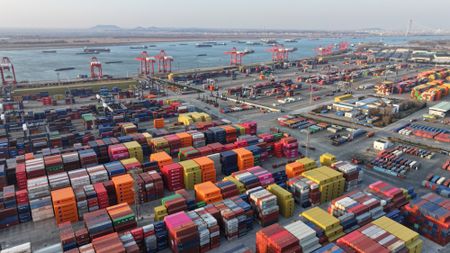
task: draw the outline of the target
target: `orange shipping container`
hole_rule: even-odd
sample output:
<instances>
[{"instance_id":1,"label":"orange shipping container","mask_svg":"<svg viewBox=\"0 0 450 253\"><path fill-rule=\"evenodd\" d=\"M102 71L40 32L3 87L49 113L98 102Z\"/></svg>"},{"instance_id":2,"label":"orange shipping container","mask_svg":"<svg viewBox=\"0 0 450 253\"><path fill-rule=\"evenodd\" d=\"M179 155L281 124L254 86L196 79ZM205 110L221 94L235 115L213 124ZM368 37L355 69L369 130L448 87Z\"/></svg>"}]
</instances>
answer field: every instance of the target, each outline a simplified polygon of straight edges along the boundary
<instances>
[{"instance_id":1,"label":"orange shipping container","mask_svg":"<svg viewBox=\"0 0 450 253\"><path fill-rule=\"evenodd\" d=\"M172 163L173 163L172 158L171 156L166 153L166 152L163 151L161 152L154 153L150 155L150 161L154 161L158 162L158 165L161 169L164 165L168 165Z\"/></svg>"},{"instance_id":2,"label":"orange shipping container","mask_svg":"<svg viewBox=\"0 0 450 253\"><path fill-rule=\"evenodd\" d=\"M200 166L202 177L202 182L210 181L212 182L216 182L216 171L214 165L214 161L211 159L207 157L200 157L198 158L194 158L193 161L194 161Z\"/></svg>"}]
</instances>

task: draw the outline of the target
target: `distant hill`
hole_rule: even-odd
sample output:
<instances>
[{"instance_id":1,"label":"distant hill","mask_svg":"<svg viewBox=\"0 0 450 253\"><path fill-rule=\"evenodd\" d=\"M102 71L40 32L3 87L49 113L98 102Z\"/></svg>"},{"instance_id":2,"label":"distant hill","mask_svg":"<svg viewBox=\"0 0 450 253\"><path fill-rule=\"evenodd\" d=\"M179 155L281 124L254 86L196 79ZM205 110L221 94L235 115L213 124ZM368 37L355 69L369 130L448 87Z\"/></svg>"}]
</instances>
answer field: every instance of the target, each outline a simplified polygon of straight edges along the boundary
<instances>
[{"instance_id":1,"label":"distant hill","mask_svg":"<svg viewBox=\"0 0 450 253\"><path fill-rule=\"evenodd\" d=\"M120 30L122 29L118 26L114 25L97 25L89 29L92 30L98 30L107 31L116 30Z\"/></svg>"}]
</instances>

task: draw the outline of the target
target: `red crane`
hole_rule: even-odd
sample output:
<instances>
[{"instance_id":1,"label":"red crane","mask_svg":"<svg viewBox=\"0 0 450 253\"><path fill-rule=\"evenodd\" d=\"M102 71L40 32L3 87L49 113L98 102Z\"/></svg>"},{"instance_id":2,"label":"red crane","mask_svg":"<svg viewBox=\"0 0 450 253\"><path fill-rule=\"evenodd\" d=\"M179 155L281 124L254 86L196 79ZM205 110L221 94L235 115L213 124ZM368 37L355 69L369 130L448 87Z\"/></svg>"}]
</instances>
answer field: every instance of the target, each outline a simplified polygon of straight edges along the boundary
<instances>
[{"instance_id":1,"label":"red crane","mask_svg":"<svg viewBox=\"0 0 450 253\"><path fill-rule=\"evenodd\" d=\"M166 73L170 73L173 60L174 60L172 56L167 55L165 51L163 50L161 50L159 54L155 56L156 61L157 59L158 68L158 72Z\"/></svg>"},{"instance_id":2,"label":"red crane","mask_svg":"<svg viewBox=\"0 0 450 253\"><path fill-rule=\"evenodd\" d=\"M346 51L349 47L350 45L351 44L345 41L341 42L340 42L338 46L339 51Z\"/></svg>"},{"instance_id":3,"label":"red crane","mask_svg":"<svg viewBox=\"0 0 450 253\"><path fill-rule=\"evenodd\" d=\"M242 65L242 59L246 54L246 53L242 51L238 51L235 46L229 51L225 52L225 54L229 54L230 56L230 65Z\"/></svg>"},{"instance_id":4,"label":"red crane","mask_svg":"<svg viewBox=\"0 0 450 253\"><path fill-rule=\"evenodd\" d=\"M134 58L138 61L140 61L140 65L139 74L142 75L153 75L154 73L154 65L156 61L154 57L149 56L147 52L145 51L144 51L139 55L141 56Z\"/></svg>"},{"instance_id":5,"label":"red crane","mask_svg":"<svg viewBox=\"0 0 450 253\"><path fill-rule=\"evenodd\" d=\"M269 49L267 51L272 53L272 61L275 62L284 62L289 60L289 49L286 48L282 45L274 45Z\"/></svg>"},{"instance_id":6,"label":"red crane","mask_svg":"<svg viewBox=\"0 0 450 253\"><path fill-rule=\"evenodd\" d=\"M15 73L14 66L8 57L3 57L1 62L0 63L0 72L2 83L2 85L6 86L7 85L15 85L17 82Z\"/></svg>"},{"instance_id":7,"label":"red crane","mask_svg":"<svg viewBox=\"0 0 450 253\"><path fill-rule=\"evenodd\" d=\"M324 56L331 55L333 52L333 45L329 45L326 47L319 47L315 49L315 51L318 57L319 56Z\"/></svg>"},{"instance_id":8,"label":"red crane","mask_svg":"<svg viewBox=\"0 0 450 253\"><path fill-rule=\"evenodd\" d=\"M95 57L92 57L91 60L90 65L90 69L91 75L89 76L93 79L101 79L103 76L102 69L102 65L100 61Z\"/></svg>"}]
</instances>

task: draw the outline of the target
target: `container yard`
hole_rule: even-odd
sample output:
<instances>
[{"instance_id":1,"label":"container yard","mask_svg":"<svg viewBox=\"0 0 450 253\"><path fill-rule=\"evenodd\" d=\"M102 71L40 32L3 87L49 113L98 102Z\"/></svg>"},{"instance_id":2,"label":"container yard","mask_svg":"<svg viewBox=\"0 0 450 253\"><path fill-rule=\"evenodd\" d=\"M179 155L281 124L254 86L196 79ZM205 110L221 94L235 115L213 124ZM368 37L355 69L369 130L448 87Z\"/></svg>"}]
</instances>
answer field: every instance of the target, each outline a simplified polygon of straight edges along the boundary
<instances>
[{"instance_id":1,"label":"container yard","mask_svg":"<svg viewBox=\"0 0 450 253\"><path fill-rule=\"evenodd\" d=\"M103 64L94 56L89 63L90 75L72 81L20 83L15 76L14 59L4 58L0 66L2 86L0 113L0 253L107 252L236 252L249 253L296 252L327 253L450 252L450 154L449 105L450 71L447 66L438 64L440 53L429 56L430 62L423 62L424 54L409 44L351 43L342 37L337 43L315 48L312 56L295 58L297 49L280 43L297 43L294 38L268 39L258 42L199 42L193 47L203 50L224 46L220 53L231 66L182 70L174 67L178 59L171 54L171 46L153 51L136 52L133 67L138 70L126 77L111 77L103 74ZM241 45L264 47L265 60L255 64L242 61L255 52ZM86 53L113 53L109 48L85 49ZM129 50L144 49L148 46L130 46ZM190 42L182 47L195 45Z\"/></svg>"}]
</instances>

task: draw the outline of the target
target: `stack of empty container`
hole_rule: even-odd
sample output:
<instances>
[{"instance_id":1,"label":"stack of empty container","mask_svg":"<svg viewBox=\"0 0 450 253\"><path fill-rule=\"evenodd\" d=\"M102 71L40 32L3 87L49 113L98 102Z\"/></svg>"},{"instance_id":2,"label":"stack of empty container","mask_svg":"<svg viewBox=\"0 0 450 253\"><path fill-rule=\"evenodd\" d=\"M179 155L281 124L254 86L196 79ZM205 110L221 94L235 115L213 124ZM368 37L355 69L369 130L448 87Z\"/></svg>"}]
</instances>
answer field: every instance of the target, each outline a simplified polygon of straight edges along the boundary
<instances>
[{"instance_id":1,"label":"stack of empty container","mask_svg":"<svg viewBox=\"0 0 450 253\"><path fill-rule=\"evenodd\" d=\"M170 153L170 149L168 141L163 137L156 137L158 138L153 138L151 141L151 146L154 152L163 152Z\"/></svg>"},{"instance_id":2,"label":"stack of empty container","mask_svg":"<svg viewBox=\"0 0 450 253\"><path fill-rule=\"evenodd\" d=\"M71 186L69 178L67 172L61 172L59 173L48 175L48 179L51 190L55 190Z\"/></svg>"},{"instance_id":3,"label":"stack of empty container","mask_svg":"<svg viewBox=\"0 0 450 253\"><path fill-rule=\"evenodd\" d=\"M89 167L85 170L88 172L91 183L104 182L108 180L109 178L108 173L105 168L104 165L94 165L96 166Z\"/></svg>"},{"instance_id":4,"label":"stack of empty container","mask_svg":"<svg viewBox=\"0 0 450 253\"><path fill-rule=\"evenodd\" d=\"M80 150L78 151L80 160L81 167L85 167L92 166L98 164L97 155L93 149L88 149L84 150Z\"/></svg>"},{"instance_id":5,"label":"stack of empty container","mask_svg":"<svg viewBox=\"0 0 450 253\"><path fill-rule=\"evenodd\" d=\"M13 185L9 185L11 186L6 186L2 188L2 190L4 192L0 192L0 229L9 227L15 225L19 224L18 210L16 204L16 197L15 190Z\"/></svg>"},{"instance_id":6,"label":"stack of empty container","mask_svg":"<svg viewBox=\"0 0 450 253\"><path fill-rule=\"evenodd\" d=\"M123 145L127 148L129 155L130 158L136 158L138 161L143 162L144 160L143 150L141 145L136 141L132 141L130 142L125 142Z\"/></svg>"},{"instance_id":7,"label":"stack of empty container","mask_svg":"<svg viewBox=\"0 0 450 253\"><path fill-rule=\"evenodd\" d=\"M235 196L239 195L240 193L244 193L246 189L245 189L244 185L232 177L230 176L225 178L223 179L225 180L217 182L216 185L220 190L223 199L226 199Z\"/></svg>"},{"instance_id":8,"label":"stack of empty container","mask_svg":"<svg viewBox=\"0 0 450 253\"><path fill-rule=\"evenodd\" d=\"M267 190L261 187L256 187L246 192L249 198L249 200L257 214L257 219L262 227L267 226L277 222L279 215L279 208L277 204L277 197L271 193Z\"/></svg>"},{"instance_id":9,"label":"stack of empty container","mask_svg":"<svg viewBox=\"0 0 450 253\"><path fill-rule=\"evenodd\" d=\"M288 190L292 193L296 202L300 204L304 209L312 205L316 205L320 204L320 195L321 195L318 184L314 182L309 179L302 176L298 176L292 178L287 181Z\"/></svg>"},{"instance_id":10,"label":"stack of empty container","mask_svg":"<svg viewBox=\"0 0 450 253\"><path fill-rule=\"evenodd\" d=\"M362 169L358 167L358 166L346 161L339 161L332 164L331 167L336 170L342 172L346 182L345 185L345 191L349 191L355 189L358 185L358 183L362 181L363 173Z\"/></svg>"},{"instance_id":11,"label":"stack of empty container","mask_svg":"<svg viewBox=\"0 0 450 253\"><path fill-rule=\"evenodd\" d=\"M127 203L122 203L120 204L108 207L106 209L110 217L113 224L114 230L114 231L119 232L127 231L133 228L137 225L134 214L130 207Z\"/></svg>"},{"instance_id":12,"label":"stack of empty container","mask_svg":"<svg viewBox=\"0 0 450 253\"><path fill-rule=\"evenodd\" d=\"M150 161L153 161L158 163L159 168L161 168L166 165L173 164L172 157L165 152L158 152L150 155Z\"/></svg>"},{"instance_id":13,"label":"stack of empty container","mask_svg":"<svg viewBox=\"0 0 450 253\"><path fill-rule=\"evenodd\" d=\"M106 210L107 209L101 209L93 212L85 213L83 216L84 224L89 233L90 238L92 239L106 235L111 233L114 232L113 226L110 218Z\"/></svg>"},{"instance_id":14,"label":"stack of empty container","mask_svg":"<svg viewBox=\"0 0 450 253\"><path fill-rule=\"evenodd\" d=\"M386 201L386 204L384 208L386 212L388 212L401 207L408 203L409 193L400 188L395 187L389 184L382 181L378 181L369 185L369 190L372 194L381 199Z\"/></svg>"},{"instance_id":15,"label":"stack of empty container","mask_svg":"<svg viewBox=\"0 0 450 253\"><path fill-rule=\"evenodd\" d=\"M135 200L134 191L134 181L130 174L124 174L126 175L122 175L114 177L112 179L116 194L118 203L123 203L125 202L129 204L133 204Z\"/></svg>"},{"instance_id":16,"label":"stack of empty container","mask_svg":"<svg viewBox=\"0 0 450 253\"><path fill-rule=\"evenodd\" d=\"M167 216L163 219L166 225L169 232L170 244L172 251L176 253L181 252L199 252L200 241L200 237L197 226L190 218L186 213L182 212L178 212L178 213Z\"/></svg>"},{"instance_id":17,"label":"stack of empty container","mask_svg":"<svg viewBox=\"0 0 450 253\"><path fill-rule=\"evenodd\" d=\"M121 162L117 161L115 161L108 163L104 164L104 166L107 172L109 177L112 178L116 176L121 175L126 173L125 167L123 166Z\"/></svg>"},{"instance_id":18,"label":"stack of empty container","mask_svg":"<svg viewBox=\"0 0 450 253\"><path fill-rule=\"evenodd\" d=\"M78 152L68 152L70 153L66 153L62 154L62 158L63 162L64 170L67 171L75 170L81 167L80 164L80 162Z\"/></svg>"},{"instance_id":19,"label":"stack of empty container","mask_svg":"<svg viewBox=\"0 0 450 253\"><path fill-rule=\"evenodd\" d=\"M330 242L334 241L344 235L343 228L340 224L340 221L336 218L319 207L315 207L303 212L301 215L304 219L312 223L317 226L323 231L323 235L325 236L326 240Z\"/></svg>"},{"instance_id":20,"label":"stack of empty container","mask_svg":"<svg viewBox=\"0 0 450 253\"><path fill-rule=\"evenodd\" d=\"M216 182L216 171L214 165L214 161L211 159L207 157L199 157L192 160L195 162L199 165L201 172L201 181L204 182L208 181L215 182Z\"/></svg>"},{"instance_id":21,"label":"stack of empty container","mask_svg":"<svg viewBox=\"0 0 450 253\"><path fill-rule=\"evenodd\" d=\"M28 196L27 190L18 190L20 191L16 191L15 195L16 195L17 208L19 221L21 223L27 222L32 220L31 213ZM3 197L5 200L5 191L3 191Z\"/></svg>"},{"instance_id":22,"label":"stack of empty container","mask_svg":"<svg viewBox=\"0 0 450 253\"><path fill-rule=\"evenodd\" d=\"M220 159L222 166L222 174L226 175L230 175L232 173L237 171L238 169L238 161L237 154L235 151L231 150L229 151L227 151L220 153Z\"/></svg>"},{"instance_id":23,"label":"stack of empty container","mask_svg":"<svg viewBox=\"0 0 450 253\"><path fill-rule=\"evenodd\" d=\"M96 253L101 253L118 252L122 253L126 252L122 242L121 241L118 235L118 233L111 233L106 235L96 238L92 240L92 245Z\"/></svg>"},{"instance_id":24,"label":"stack of empty container","mask_svg":"<svg viewBox=\"0 0 450 253\"><path fill-rule=\"evenodd\" d=\"M356 226L361 226L367 224L367 223L384 215L383 207L381 201L374 197L365 193L358 191L354 191L356 192L352 192L333 200L329 208L329 213L338 218L345 231L346 230L352 229Z\"/></svg>"},{"instance_id":25,"label":"stack of empty container","mask_svg":"<svg viewBox=\"0 0 450 253\"><path fill-rule=\"evenodd\" d=\"M333 155L329 153L325 153L320 156L320 162L322 166L326 166L331 167L332 164L336 162L336 157Z\"/></svg>"},{"instance_id":26,"label":"stack of empty container","mask_svg":"<svg viewBox=\"0 0 450 253\"><path fill-rule=\"evenodd\" d=\"M95 190L93 185L89 184L91 185L85 185L83 188L86 198L89 212L100 209L99 208L98 199L97 194Z\"/></svg>"},{"instance_id":27,"label":"stack of empty container","mask_svg":"<svg viewBox=\"0 0 450 253\"><path fill-rule=\"evenodd\" d=\"M76 189L81 188L85 185L91 184L90 183L90 178L86 170L87 169L81 168L83 169L73 170L68 172L68 176L69 176L72 187L72 188Z\"/></svg>"},{"instance_id":28,"label":"stack of empty container","mask_svg":"<svg viewBox=\"0 0 450 253\"><path fill-rule=\"evenodd\" d=\"M62 189L52 191L51 194L56 221L57 225L64 222L74 222L78 221L78 214L76 201L74 193L72 187L67 187Z\"/></svg>"},{"instance_id":29,"label":"stack of empty container","mask_svg":"<svg viewBox=\"0 0 450 253\"><path fill-rule=\"evenodd\" d=\"M205 252L211 249L216 248L220 246L220 229L216 218L202 208L193 211L187 212L187 214L193 222L197 225L199 236L199 244L200 252Z\"/></svg>"},{"instance_id":30,"label":"stack of empty container","mask_svg":"<svg viewBox=\"0 0 450 253\"><path fill-rule=\"evenodd\" d=\"M296 138L292 137L287 137L282 139L281 139L280 143L281 142L283 146L282 148L283 152L283 155L287 158L293 158L298 157L298 143Z\"/></svg>"},{"instance_id":31,"label":"stack of empty container","mask_svg":"<svg viewBox=\"0 0 450 253\"><path fill-rule=\"evenodd\" d=\"M251 152L244 148L239 148L234 150L233 150L237 155L237 161L238 169L240 170L244 170L250 168L254 166L254 158L252 152Z\"/></svg>"},{"instance_id":32,"label":"stack of empty container","mask_svg":"<svg viewBox=\"0 0 450 253\"><path fill-rule=\"evenodd\" d=\"M99 209L103 208L107 208L105 207L109 206L109 199L107 191L103 183L97 183L93 184L93 186L94 189L97 197L97 201Z\"/></svg>"},{"instance_id":33,"label":"stack of empty container","mask_svg":"<svg viewBox=\"0 0 450 253\"><path fill-rule=\"evenodd\" d=\"M304 172L312 169L317 168L316 162L313 160L307 157L296 160L295 162L286 164L286 174L288 178L292 178L300 175Z\"/></svg>"},{"instance_id":34,"label":"stack of empty container","mask_svg":"<svg viewBox=\"0 0 450 253\"><path fill-rule=\"evenodd\" d=\"M26 160L25 163L27 178L29 179L47 175L46 174L44 160L43 158L36 158L34 159Z\"/></svg>"},{"instance_id":35,"label":"stack of empty container","mask_svg":"<svg viewBox=\"0 0 450 253\"><path fill-rule=\"evenodd\" d=\"M222 197L220 188L218 187L213 183L209 181L198 184L197 183L194 187L197 201L203 201L208 204L211 203L217 202L222 200Z\"/></svg>"},{"instance_id":36,"label":"stack of empty container","mask_svg":"<svg viewBox=\"0 0 450 253\"><path fill-rule=\"evenodd\" d=\"M278 224L274 224L262 229L256 233L256 252L262 253L275 252L302 252L299 244L299 240L292 234L287 230Z\"/></svg>"},{"instance_id":37,"label":"stack of empty container","mask_svg":"<svg viewBox=\"0 0 450 253\"><path fill-rule=\"evenodd\" d=\"M338 245L344 245L354 251L361 252L386 252L404 252L417 253L422 252L422 247L423 243L419 236L419 234L400 224L386 217L382 217L367 225L342 237L337 241Z\"/></svg>"},{"instance_id":38,"label":"stack of empty container","mask_svg":"<svg viewBox=\"0 0 450 253\"><path fill-rule=\"evenodd\" d=\"M30 205L32 217L33 217L33 221L38 221L50 218L54 216L51 197L50 196L50 188L48 182L47 177L41 177L28 180L27 183L28 197L30 201Z\"/></svg>"},{"instance_id":39,"label":"stack of empty container","mask_svg":"<svg viewBox=\"0 0 450 253\"><path fill-rule=\"evenodd\" d=\"M111 161L117 161L128 158L130 157L128 151L128 149L122 144L114 144L116 145L112 145L108 146L108 155Z\"/></svg>"},{"instance_id":40,"label":"stack of empty container","mask_svg":"<svg viewBox=\"0 0 450 253\"><path fill-rule=\"evenodd\" d=\"M164 193L163 181L161 177L158 172L154 171L149 171L147 172L141 173L137 178L137 182L139 190L139 198L141 203L144 202L148 202L163 197Z\"/></svg>"},{"instance_id":41,"label":"stack of empty container","mask_svg":"<svg viewBox=\"0 0 450 253\"><path fill-rule=\"evenodd\" d=\"M292 216L294 212L295 206L294 199L291 193L283 188L276 184L272 184L267 187L267 191L268 190L277 197L277 203L280 209L280 214L287 218Z\"/></svg>"},{"instance_id":42,"label":"stack of empty container","mask_svg":"<svg viewBox=\"0 0 450 253\"><path fill-rule=\"evenodd\" d=\"M301 221L297 221L295 222L290 224L286 226L285 225L285 229L291 233L293 235L299 240L299 243L303 253L305 253L312 252L320 247L319 240L316 235L316 231L311 228Z\"/></svg>"},{"instance_id":43,"label":"stack of empty container","mask_svg":"<svg viewBox=\"0 0 450 253\"><path fill-rule=\"evenodd\" d=\"M319 188L321 195L321 203L331 200L341 195L344 191L345 184L345 180L342 173L325 166L323 166L318 168L307 171L302 173L302 177L303 176L318 184L319 184Z\"/></svg>"},{"instance_id":44,"label":"stack of empty container","mask_svg":"<svg viewBox=\"0 0 450 253\"><path fill-rule=\"evenodd\" d=\"M256 233L256 248L257 252L299 252L308 253L312 252L320 247L319 240L316 236L316 231L311 228L301 221L297 221L284 227L283 227L278 224L274 224L262 229Z\"/></svg>"},{"instance_id":45,"label":"stack of empty container","mask_svg":"<svg viewBox=\"0 0 450 253\"><path fill-rule=\"evenodd\" d=\"M233 197L220 202L212 203L213 207L204 207L209 212L218 213L218 217L220 217L223 227L226 239L231 240L236 239L245 235L253 228L253 210L249 204L238 197Z\"/></svg>"},{"instance_id":46,"label":"stack of empty container","mask_svg":"<svg viewBox=\"0 0 450 253\"><path fill-rule=\"evenodd\" d=\"M449 200L434 193L428 193L420 198L414 199L408 204L404 206L402 210L406 213L406 223L416 230L422 235L431 240L444 246L450 242L449 232L450 222L449 218L450 216L450 209Z\"/></svg>"},{"instance_id":47,"label":"stack of empty container","mask_svg":"<svg viewBox=\"0 0 450 253\"><path fill-rule=\"evenodd\" d=\"M120 161L121 163L124 167L127 172L129 171L133 171L137 173L141 173L143 172L142 168L142 164L140 163L138 159L134 158L127 158L129 159L124 159Z\"/></svg>"},{"instance_id":48,"label":"stack of empty container","mask_svg":"<svg viewBox=\"0 0 450 253\"><path fill-rule=\"evenodd\" d=\"M200 168L200 167L195 161L191 160L186 160L178 163L183 167L184 183L185 190L186 189L190 190L194 189L194 185L202 182L202 174Z\"/></svg>"},{"instance_id":49,"label":"stack of empty container","mask_svg":"<svg viewBox=\"0 0 450 253\"><path fill-rule=\"evenodd\" d=\"M183 167L178 163L171 163L160 167L164 180L164 182L168 190L171 191L179 190L184 188L184 178Z\"/></svg>"},{"instance_id":50,"label":"stack of empty container","mask_svg":"<svg viewBox=\"0 0 450 253\"><path fill-rule=\"evenodd\" d=\"M49 156L45 156L44 159L45 168L47 173L47 175L55 174L56 173L62 172L64 171L63 162L61 155L53 155Z\"/></svg>"}]
</instances>

